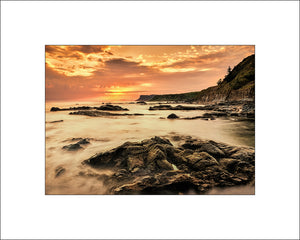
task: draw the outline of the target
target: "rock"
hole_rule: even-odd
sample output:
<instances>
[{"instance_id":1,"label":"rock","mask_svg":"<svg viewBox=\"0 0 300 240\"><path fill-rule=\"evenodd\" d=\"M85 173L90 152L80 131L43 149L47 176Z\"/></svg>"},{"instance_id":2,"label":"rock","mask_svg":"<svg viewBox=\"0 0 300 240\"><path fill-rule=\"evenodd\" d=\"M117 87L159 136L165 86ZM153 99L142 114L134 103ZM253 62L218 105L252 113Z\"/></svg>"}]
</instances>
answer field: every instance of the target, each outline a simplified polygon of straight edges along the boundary
<instances>
[{"instance_id":1,"label":"rock","mask_svg":"<svg viewBox=\"0 0 300 240\"><path fill-rule=\"evenodd\" d=\"M61 109L57 107L52 107L50 111L60 111Z\"/></svg>"},{"instance_id":2,"label":"rock","mask_svg":"<svg viewBox=\"0 0 300 240\"><path fill-rule=\"evenodd\" d=\"M83 165L88 165L95 168L113 169L116 173L111 176L106 176L105 180L109 187L107 194L200 194L214 187L223 187L254 183L254 178L254 149L246 147L237 147L211 141L197 139L187 138L186 142L180 147L174 147L168 139L156 136L150 139L146 139L140 142L126 142L120 146L109 151L95 155L83 162Z\"/></svg>"},{"instance_id":3,"label":"rock","mask_svg":"<svg viewBox=\"0 0 300 240\"><path fill-rule=\"evenodd\" d=\"M128 165L128 170L131 171L134 169L136 169L144 166L143 158L141 157L128 157L127 163Z\"/></svg>"},{"instance_id":4,"label":"rock","mask_svg":"<svg viewBox=\"0 0 300 240\"><path fill-rule=\"evenodd\" d=\"M145 114L136 113L132 114L125 113L121 114L117 113L113 113L100 111L79 111L75 112L71 112L68 114L73 115L84 115L92 117L98 117L121 116L141 116Z\"/></svg>"},{"instance_id":5,"label":"rock","mask_svg":"<svg viewBox=\"0 0 300 240\"><path fill-rule=\"evenodd\" d=\"M170 163L165 159L161 160L159 160L157 161L157 165L161 168L165 170L173 170L173 167L171 163Z\"/></svg>"},{"instance_id":6,"label":"rock","mask_svg":"<svg viewBox=\"0 0 300 240\"><path fill-rule=\"evenodd\" d=\"M209 142L207 141L200 140L196 141L192 141L194 142L187 141L181 146L184 148L200 151L198 152L203 152L203 151L208 153L215 157L221 157L225 156L225 153L220 149L216 146Z\"/></svg>"},{"instance_id":7,"label":"rock","mask_svg":"<svg viewBox=\"0 0 300 240\"><path fill-rule=\"evenodd\" d=\"M98 110L113 111L128 111L128 109L127 108L123 108L119 106L115 105L108 104L101 106L97 108L94 108Z\"/></svg>"},{"instance_id":8,"label":"rock","mask_svg":"<svg viewBox=\"0 0 300 240\"><path fill-rule=\"evenodd\" d=\"M248 148L241 148L239 149L230 156L231 158L238 159L242 160L246 162L250 162L254 160L255 154L255 153L254 149Z\"/></svg>"},{"instance_id":9,"label":"rock","mask_svg":"<svg viewBox=\"0 0 300 240\"><path fill-rule=\"evenodd\" d=\"M75 151L83 148L79 145L81 144L76 143L74 144L70 144L62 147L62 149L70 151Z\"/></svg>"},{"instance_id":10,"label":"rock","mask_svg":"<svg viewBox=\"0 0 300 240\"><path fill-rule=\"evenodd\" d=\"M54 123L63 122L63 120L58 120L54 121L49 122L51 123Z\"/></svg>"},{"instance_id":11,"label":"rock","mask_svg":"<svg viewBox=\"0 0 300 240\"><path fill-rule=\"evenodd\" d=\"M149 110L206 110L207 108L208 107L198 106L186 106L178 105L174 107L173 107L170 105L166 105L160 104L162 105L154 106L149 107Z\"/></svg>"},{"instance_id":12,"label":"rock","mask_svg":"<svg viewBox=\"0 0 300 240\"><path fill-rule=\"evenodd\" d=\"M170 119L174 119L179 118L176 114L173 113L171 114L166 118Z\"/></svg>"},{"instance_id":13,"label":"rock","mask_svg":"<svg viewBox=\"0 0 300 240\"><path fill-rule=\"evenodd\" d=\"M188 163L191 164L192 168L194 168L197 170L202 170L209 166L218 165L219 165L218 161L210 155L208 153L204 152L196 152L192 155L187 156L188 160Z\"/></svg>"},{"instance_id":14,"label":"rock","mask_svg":"<svg viewBox=\"0 0 300 240\"><path fill-rule=\"evenodd\" d=\"M146 105L148 104L144 101L138 101L137 104Z\"/></svg>"},{"instance_id":15,"label":"rock","mask_svg":"<svg viewBox=\"0 0 300 240\"><path fill-rule=\"evenodd\" d=\"M55 171L55 177L58 177L64 174L66 170L66 169L60 166L56 168Z\"/></svg>"},{"instance_id":16,"label":"rock","mask_svg":"<svg viewBox=\"0 0 300 240\"><path fill-rule=\"evenodd\" d=\"M80 110L87 110L92 109L92 107L84 106L80 106L82 107L78 107L62 108L63 109L56 107L52 107L50 111L65 111Z\"/></svg>"},{"instance_id":17,"label":"rock","mask_svg":"<svg viewBox=\"0 0 300 240\"><path fill-rule=\"evenodd\" d=\"M77 142L77 144L81 144L79 145L84 144L90 144L90 142L85 138L86 139L81 139L81 140Z\"/></svg>"},{"instance_id":18,"label":"rock","mask_svg":"<svg viewBox=\"0 0 300 240\"><path fill-rule=\"evenodd\" d=\"M224 158L219 160L220 163L224 168L225 169L231 173L234 173L237 166L239 162L237 159L228 158Z\"/></svg>"},{"instance_id":19,"label":"rock","mask_svg":"<svg viewBox=\"0 0 300 240\"><path fill-rule=\"evenodd\" d=\"M80 146L82 145L90 144L91 143L87 140L89 139L84 138L86 139L78 138L74 138L71 140L79 140L78 142L74 144L70 144L63 147L63 149L70 151L75 151L83 148Z\"/></svg>"}]
</instances>

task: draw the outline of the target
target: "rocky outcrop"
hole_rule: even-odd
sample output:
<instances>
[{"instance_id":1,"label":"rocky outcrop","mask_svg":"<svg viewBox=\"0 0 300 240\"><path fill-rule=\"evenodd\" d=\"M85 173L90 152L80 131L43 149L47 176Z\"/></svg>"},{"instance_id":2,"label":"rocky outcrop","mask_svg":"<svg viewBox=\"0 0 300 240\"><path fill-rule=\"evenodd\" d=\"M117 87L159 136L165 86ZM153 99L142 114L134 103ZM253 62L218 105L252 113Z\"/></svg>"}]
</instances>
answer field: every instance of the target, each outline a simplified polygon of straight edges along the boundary
<instances>
[{"instance_id":1,"label":"rocky outcrop","mask_svg":"<svg viewBox=\"0 0 300 240\"><path fill-rule=\"evenodd\" d=\"M50 121L49 123L56 123L63 122L63 120L58 120L54 121Z\"/></svg>"},{"instance_id":2,"label":"rocky outcrop","mask_svg":"<svg viewBox=\"0 0 300 240\"><path fill-rule=\"evenodd\" d=\"M115 105L107 104L99 107L95 107L95 109L99 110L110 111L128 111L128 109L127 108L123 108L119 106Z\"/></svg>"},{"instance_id":3,"label":"rocky outcrop","mask_svg":"<svg viewBox=\"0 0 300 240\"><path fill-rule=\"evenodd\" d=\"M174 119L179 118L176 114L173 113L171 114L166 118L170 119Z\"/></svg>"},{"instance_id":4,"label":"rocky outcrop","mask_svg":"<svg viewBox=\"0 0 300 240\"><path fill-rule=\"evenodd\" d=\"M146 105L148 104L144 101L138 101L135 103L142 105Z\"/></svg>"},{"instance_id":5,"label":"rocky outcrop","mask_svg":"<svg viewBox=\"0 0 300 240\"><path fill-rule=\"evenodd\" d=\"M90 143L88 140L89 139L81 139L81 140L74 144L70 144L62 147L62 149L69 151L76 151L83 148L81 145L91 144Z\"/></svg>"},{"instance_id":6,"label":"rocky outcrop","mask_svg":"<svg viewBox=\"0 0 300 240\"><path fill-rule=\"evenodd\" d=\"M64 167L59 166L59 168L58 166L55 170L55 177L58 177L64 174L66 170Z\"/></svg>"},{"instance_id":7,"label":"rocky outcrop","mask_svg":"<svg viewBox=\"0 0 300 240\"><path fill-rule=\"evenodd\" d=\"M150 112L151 111L156 110L213 110L213 107L209 105L205 106L185 106L179 105L172 107L174 106L168 105L156 105L158 106L153 106L149 107Z\"/></svg>"},{"instance_id":8,"label":"rocky outcrop","mask_svg":"<svg viewBox=\"0 0 300 240\"><path fill-rule=\"evenodd\" d=\"M114 113L99 111L79 111L75 112L71 112L68 114L73 115L84 115L92 117L115 116L141 116L145 114L135 113L131 114L125 113L124 114Z\"/></svg>"},{"instance_id":9,"label":"rocky outcrop","mask_svg":"<svg viewBox=\"0 0 300 240\"><path fill-rule=\"evenodd\" d=\"M151 94L153 95L140 95L139 99L135 100L138 101L150 101L157 95Z\"/></svg>"},{"instance_id":10,"label":"rocky outcrop","mask_svg":"<svg viewBox=\"0 0 300 240\"><path fill-rule=\"evenodd\" d=\"M148 108L150 110L203 110L208 111L201 116L197 116L182 118L177 119L191 120L198 119L210 120L214 120L218 117L239 117L246 118L249 120L254 120L255 116L255 106L254 102L250 101L232 101L230 102L222 102L214 104L211 104L203 106L185 106L179 105L175 106L167 105L159 105Z\"/></svg>"},{"instance_id":11,"label":"rocky outcrop","mask_svg":"<svg viewBox=\"0 0 300 240\"><path fill-rule=\"evenodd\" d=\"M92 109L92 107L84 106L80 107L76 107L64 108L53 107L49 110L52 111L67 111L82 110L87 110Z\"/></svg>"},{"instance_id":12,"label":"rocky outcrop","mask_svg":"<svg viewBox=\"0 0 300 240\"><path fill-rule=\"evenodd\" d=\"M201 194L214 187L226 187L254 183L255 173L255 158L254 149L250 147L238 147L212 141L208 141L197 139L188 139L184 144L179 147L175 147L168 139L157 137L138 142L127 142L120 146L109 151L97 154L84 161L82 165L87 165L93 168L108 169L112 169L116 172L112 176L104 178L104 183L109 189L106 194Z\"/></svg>"},{"instance_id":13,"label":"rocky outcrop","mask_svg":"<svg viewBox=\"0 0 300 240\"><path fill-rule=\"evenodd\" d=\"M130 111L126 108L123 108L119 106L115 105L108 104L98 107L93 107L85 106L77 107L63 108L53 107L49 110L52 111L66 111L83 110L94 110L92 109L107 111Z\"/></svg>"}]
</instances>

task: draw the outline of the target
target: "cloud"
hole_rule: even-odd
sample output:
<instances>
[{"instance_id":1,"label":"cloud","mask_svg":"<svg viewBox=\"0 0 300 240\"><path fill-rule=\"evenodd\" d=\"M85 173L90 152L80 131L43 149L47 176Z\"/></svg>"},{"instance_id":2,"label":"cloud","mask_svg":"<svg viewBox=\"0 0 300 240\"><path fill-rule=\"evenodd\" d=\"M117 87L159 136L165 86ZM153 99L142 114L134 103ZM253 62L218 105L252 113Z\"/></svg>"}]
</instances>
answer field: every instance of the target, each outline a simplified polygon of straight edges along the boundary
<instances>
[{"instance_id":1,"label":"cloud","mask_svg":"<svg viewBox=\"0 0 300 240\"><path fill-rule=\"evenodd\" d=\"M138 46L97 46L93 45L89 46L58 46L48 45L46 48L46 99L51 100L65 100L108 97L110 95L120 95L126 99L126 93L130 99L136 99L139 93L147 91L151 94L176 93L182 92L197 91L216 84L218 79L224 77L228 66L234 67L237 64L244 58L254 53L254 46L156 46L144 47Z\"/></svg>"},{"instance_id":2,"label":"cloud","mask_svg":"<svg viewBox=\"0 0 300 240\"><path fill-rule=\"evenodd\" d=\"M75 52L79 52L84 54L99 53L106 53L110 55L114 55L107 49L110 49L106 46L100 45L65 45L67 46L61 45L46 45L45 47L46 53L64 54L65 55L71 54Z\"/></svg>"}]
</instances>

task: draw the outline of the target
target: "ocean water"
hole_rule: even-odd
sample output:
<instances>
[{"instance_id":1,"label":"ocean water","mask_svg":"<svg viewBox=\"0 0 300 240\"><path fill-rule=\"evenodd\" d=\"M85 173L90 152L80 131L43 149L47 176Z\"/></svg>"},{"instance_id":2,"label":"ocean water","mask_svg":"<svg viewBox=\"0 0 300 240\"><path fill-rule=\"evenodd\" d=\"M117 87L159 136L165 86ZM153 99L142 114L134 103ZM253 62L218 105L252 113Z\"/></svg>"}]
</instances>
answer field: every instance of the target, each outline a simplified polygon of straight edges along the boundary
<instances>
[{"instance_id":1,"label":"ocean water","mask_svg":"<svg viewBox=\"0 0 300 240\"><path fill-rule=\"evenodd\" d=\"M78 115L69 115L69 111L64 111L50 112L51 107L55 106L60 108L67 107L90 106L101 106L101 103L90 103L46 103L45 126L45 135L46 139L45 154L45 158L46 183L45 190L46 194L105 194L106 186L93 175L102 174L104 170L98 170L82 166L82 161L87 159L97 153L109 150L122 144L127 141L139 141L156 136L160 136L167 137L175 146L181 143L177 141L178 136L190 136L203 139L208 139L233 145L250 146L254 146L255 127L254 122L248 121L238 121L234 118L218 118L215 120L206 121L202 119L189 120L173 119L166 119L169 114L174 113L180 117L188 117L199 116L206 112L201 110L189 111L149 111L149 106L157 104L153 103L147 105L131 104L127 102L121 103L111 103L130 110L116 113L142 113L146 115L142 116L123 116L93 117ZM83 148L77 151L67 151L61 148L66 145L78 142L72 138L90 138L90 144L82 145ZM66 171L60 176L55 178L55 171L58 167L63 167ZM81 172L88 173L91 177L82 176ZM113 174L111 170L103 173L108 175ZM62 122L51 123L51 122L62 120ZM175 106L179 104L170 104Z\"/></svg>"}]
</instances>

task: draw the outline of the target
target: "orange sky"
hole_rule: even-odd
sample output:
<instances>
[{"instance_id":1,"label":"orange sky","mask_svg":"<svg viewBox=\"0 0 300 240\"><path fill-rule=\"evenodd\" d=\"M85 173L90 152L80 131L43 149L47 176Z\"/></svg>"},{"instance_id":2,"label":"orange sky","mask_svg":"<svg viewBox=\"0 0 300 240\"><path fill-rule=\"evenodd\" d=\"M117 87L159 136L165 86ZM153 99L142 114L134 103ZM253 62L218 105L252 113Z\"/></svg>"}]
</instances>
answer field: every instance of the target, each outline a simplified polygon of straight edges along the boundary
<instances>
[{"instance_id":1,"label":"orange sky","mask_svg":"<svg viewBox=\"0 0 300 240\"><path fill-rule=\"evenodd\" d=\"M226 73L228 66L234 67L236 65L246 57L254 53L254 45L238 46L190 46L186 45L174 46L118 46L84 45L47 45L45 49L46 53L46 101L111 101L136 100L140 95L153 94L178 93L197 91L204 89L210 86L216 85L218 79L223 78Z\"/></svg>"}]
</instances>

